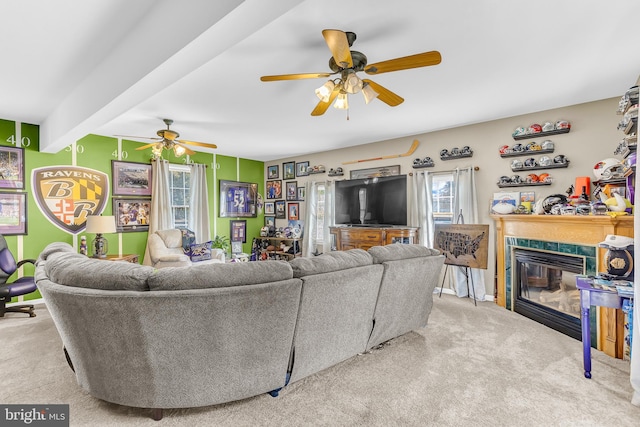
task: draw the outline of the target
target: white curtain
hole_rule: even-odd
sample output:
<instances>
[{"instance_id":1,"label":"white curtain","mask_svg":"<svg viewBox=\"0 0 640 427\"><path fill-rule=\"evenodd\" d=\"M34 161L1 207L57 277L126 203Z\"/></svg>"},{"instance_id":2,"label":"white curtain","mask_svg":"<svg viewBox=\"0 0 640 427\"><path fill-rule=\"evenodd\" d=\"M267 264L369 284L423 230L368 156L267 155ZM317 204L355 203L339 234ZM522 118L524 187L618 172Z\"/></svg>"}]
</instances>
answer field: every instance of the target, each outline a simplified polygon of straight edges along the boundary
<instances>
[{"instance_id":1,"label":"white curtain","mask_svg":"<svg viewBox=\"0 0 640 427\"><path fill-rule=\"evenodd\" d=\"M335 185L333 181L318 182L312 181L306 183L305 188L306 207L304 221L304 230L302 246L302 251L303 257L308 257L317 252L326 253L332 250L331 245L332 241L329 229L335 223L334 212ZM318 222L319 194L319 189L322 185L325 189L323 215L324 221L321 236L317 235ZM321 241L321 248L319 246Z\"/></svg>"},{"instance_id":2,"label":"white curtain","mask_svg":"<svg viewBox=\"0 0 640 427\"><path fill-rule=\"evenodd\" d=\"M410 192L409 226L420 227L419 236L419 240L422 245L433 248L434 222L432 213L433 209L432 188L433 174L429 172L418 172L413 174L413 178L410 183Z\"/></svg>"},{"instance_id":3,"label":"white curtain","mask_svg":"<svg viewBox=\"0 0 640 427\"><path fill-rule=\"evenodd\" d=\"M169 162L162 159L157 159L152 162L152 187L151 210L149 222L149 228L148 233L151 234L158 230L161 230L173 228L173 218L171 212L167 207L171 206L170 179ZM148 253L148 249L145 249L145 253L143 263L145 265L151 265L150 257Z\"/></svg>"},{"instance_id":4,"label":"white curtain","mask_svg":"<svg viewBox=\"0 0 640 427\"><path fill-rule=\"evenodd\" d=\"M188 223L190 228L195 234L197 243L202 243L211 240L210 229L208 191L206 173L206 164L190 164L190 203Z\"/></svg>"},{"instance_id":5,"label":"white curtain","mask_svg":"<svg viewBox=\"0 0 640 427\"><path fill-rule=\"evenodd\" d=\"M454 223L457 223L456 218L461 214L465 224L479 224L477 195L475 179L475 173L472 167L453 170L454 204L453 202ZM467 269L460 267L452 267L455 272L454 276L456 296L465 297L470 293L477 300L484 300L486 292L485 287L483 270L479 269ZM465 272L466 269L468 272L468 278Z\"/></svg>"},{"instance_id":6,"label":"white curtain","mask_svg":"<svg viewBox=\"0 0 640 427\"><path fill-rule=\"evenodd\" d=\"M640 406L640 304L638 304L640 301L640 268L635 268L634 273L634 301L632 325L632 334L630 370L630 380L634 391L631 402L635 405ZM640 254L640 237L636 236L634 242L634 254ZM640 215L635 211L634 222L634 229L640 229ZM635 184L635 189L639 188L639 180L636 173ZM638 196L636 194L636 201Z\"/></svg>"}]
</instances>

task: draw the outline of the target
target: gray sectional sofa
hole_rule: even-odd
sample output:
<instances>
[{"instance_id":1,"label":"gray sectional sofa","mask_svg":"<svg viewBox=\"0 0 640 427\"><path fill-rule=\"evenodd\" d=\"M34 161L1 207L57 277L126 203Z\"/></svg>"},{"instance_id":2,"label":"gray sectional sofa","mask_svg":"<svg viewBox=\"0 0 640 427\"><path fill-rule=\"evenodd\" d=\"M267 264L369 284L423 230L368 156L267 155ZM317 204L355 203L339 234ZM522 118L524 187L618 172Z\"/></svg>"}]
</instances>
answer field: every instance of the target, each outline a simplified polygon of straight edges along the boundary
<instances>
[{"instance_id":1,"label":"gray sectional sofa","mask_svg":"<svg viewBox=\"0 0 640 427\"><path fill-rule=\"evenodd\" d=\"M160 269L122 262L108 262L79 255L67 243L52 243L41 253L36 266L36 281L61 337L68 360L74 371L79 385L95 397L121 405L154 409L154 419L161 419L163 408L199 407L233 401L268 392L274 395L288 383L307 377L390 339L426 325L432 305L432 296L445 259L438 251L417 245L393 245L330 253L311 258L297 258L291 262L273 261L198 265Z\"/></svg>"}]
</instances>

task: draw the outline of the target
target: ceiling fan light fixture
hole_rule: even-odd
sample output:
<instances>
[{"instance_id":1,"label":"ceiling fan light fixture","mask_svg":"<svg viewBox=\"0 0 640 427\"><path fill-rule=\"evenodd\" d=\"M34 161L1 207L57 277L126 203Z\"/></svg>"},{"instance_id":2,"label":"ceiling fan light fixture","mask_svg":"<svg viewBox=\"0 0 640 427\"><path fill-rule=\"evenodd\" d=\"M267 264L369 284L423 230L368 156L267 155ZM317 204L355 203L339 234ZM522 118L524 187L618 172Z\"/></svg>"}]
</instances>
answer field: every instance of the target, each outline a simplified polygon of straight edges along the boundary
<instances>
[{"instance_id":1,"label":"ceiling fan light fixture","mask_svg":"<svg viewBox=\"0 0 640 427\"><path fill-rule=\"evenodd\" d=\"M346 92L342 91L338 94L338 95L334 104L334 108L339 109L347 109L349 108L348 103L348 96Z\"/></svg>"},{"instance_id":2,"label":"ceiling fan light fixture","mask_svg":"<svg viewBox=\"0 0 640 427\"><path fill-rule=\"evenodd\" d=\"M173 147L174 153L177 156L175 157L180 157L185 154L186 151L185 148L177 144L176 143Z\"/></svg>"},{"instance_id":3,"label":"ceiling fan light fixture","mask_svg":"<svg viewBox=\"0 0 640 427\"><path fill-rule=\"evenodd\" d=\"M333 91L335 87L335 83L331 80L329 80L322 86L316 89L315 92L319 99L324 102L328 102L331 94Z\"/></svg>"},{"instance_id":4,"label":"ceiling fan light fixture","mask_svg":"<svg viewBox=\"0 0 640 427\"><path fill-rule=\"evenodd\" d=\"M363 86L362 91L363 97L364 95L365 103L367 104L374 99L380 95L367 83L366 82Z\"/></svg>"},{"instance_id":5,"label":"ceiling fan light fixture","mask_svg":"<svg viewBox=\"0 0 640 427\"><path fill-rule=\"evenodd\" d=\"M343 73L343 85L344 89L347 93L354 94L360 92L363 88L363 82L356 74L353 70L348 70Z\"/></svg>"}]
</instances>

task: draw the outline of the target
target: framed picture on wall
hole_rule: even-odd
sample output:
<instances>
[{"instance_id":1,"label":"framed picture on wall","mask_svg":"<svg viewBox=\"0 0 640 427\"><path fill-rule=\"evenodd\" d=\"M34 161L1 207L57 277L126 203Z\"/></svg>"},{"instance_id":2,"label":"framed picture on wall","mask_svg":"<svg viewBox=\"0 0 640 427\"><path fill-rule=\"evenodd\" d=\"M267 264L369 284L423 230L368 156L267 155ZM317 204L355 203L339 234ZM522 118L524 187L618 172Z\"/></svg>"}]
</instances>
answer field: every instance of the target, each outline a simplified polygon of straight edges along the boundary
<instances>
[{"instance_id":1,"label":"framed picture on wall","mask_svg":"<svg viewBox=\"0 0 640 427\"><path fill-rule=\"evenodd\" d=\"M275 202L275 218L278 219L282 219L286 218L285 204L285 200L279 200Z\"/></svg>"},{"instance_id":2,"label":"framed picture on wall","mask_svg":"<svg viewBox=\"0 0 640 427\"><path fill-rule=\"evenodd\" d=\"M0 234L5 235L27 235L27 193L19 192L0 192Z\"/></svg>"},{"instance_id":3,"label":"framed picture on wall","mask_svg":"<svg viewBox=\"0 0 640 427\"><path fill-rule=\"evenodd\" d=\"M264 225L268 227L272 227L271 226L275 227L275 217L273 216L265 216L264 219Z\"/></svg>"},{"instance_id":4,"label":"framed picture on wall","mask_svg":"<svg viewBox=\"0 0 640 427\"><path fill-rule=\"evenodd\" d=\"M0 189L24 189L24 149L19 147L0 146Z\"/></svg>"},{"instance_id":5,"label":"framed picture on wall","mask_svg":"<svg viewBox=\"0 0 640 427\"><path fill-rule=\"evenodd\" d=\"M266 184L266 189L267 199L278 199L282 197L282 181L280 180L273 180L271 181L267 181Z\"/></svg>"},{"instance_id":6,"label":"framed picture on wall","mask_svg":"<svg viewBox=\"0 0 640 427\"><path fill-rule=\"evenodd\" d=\"M283 164L283 178L284 180L293 179L295 178L295 162L286 162L284 163Z\"/></svg>"},{"instance_id":7,"label":"framed picture on wall","mask_svg":"<svg viewBox=\"0 0 640 427\"><path fill-rule=\"evenodd\" d=\"M304 176L308 176L308 173L309 161L305 161L303 162L297 162L296 165L296 176L299 177Z\"/></svg>"},{"instance_id":8,"label":"framed picture on wall","mask_svg":"<svg viewBox=\"0 0 640 427\"><path fill-rule=\"evenodd\" d=\"M220 180L220 217L257 217L257 184L244 182Z\"/></svg>"},{"instance_id":9,"label":"framed picture on wall","mask_svg":"<svg viewBox=\"0 0 640 427\"><path fill-rule=\"evenodd\" d=\"M288 219L291 220L298 220L299 218L299 203L295 202L296 203L288 203Z\"/></svg>"},{"instance_id":10,"label":"framed picture on wall","mask_svg":"<svg viewBox=\"0 0 640 427\"><path fill-rule=\"evenodd\" d=\"M116 228L117 232L131 232L148 231L151 209L151 198L113 198L112 200L112 207L116 222Z\"/></svg>"},{"instance_id":11,"label":"framed picture on wall","mask_svg":"<svg viewBox=\"0 0 640 427\"><path fill-rule=\"evenodd\" d=\"M305 199L305 187L297 187L297 200L300 201L304 201Z\"/></svg>"},{"instance_id":12,"label":"framed picture on wall","mask_svg":"<svg viewBox=\"0 0 640 427\"><path fill-rule=\"evenodd\" d=\"M297 200L297 182L295 181L291 181L286 183L286 200Z\"/></svg>"},{"instance_id":13,"label":"framed picture on wall","mask_svg":"<svg viewBox=\"0 0 640 427\"><path fill-rule=\"evenodd\" d=\"M265 206L264 211L265 215L274 215L275 213L275 207L274 202L265 202Z\"/></svg>"},{"instance_id":14,"label":"framed picture on wall","mask_svg":"<svg viewBox=\"0 0 640 427\"><path fill-rule=\"evenodd\" d=\"M151 164L117 161L112 159L112 184L114 196L128 196L132 195L139 196L151 196L151 175L152 171Z\"/></svg>"},{"instance_id":15,"label":"framed picture on wall","mask_svg":"<svg viewBox=\"0 0 640 427\"><path fill-rule=\"evenodd\" d=\"M267 179L278 179L279 177L279 165L270 165L272 166L268 166L267 173Z\"/></svg>"},{"instance_id":16,"label":"framed picture on wall","mask_svg":"<svg viewBox=\"0 0 640 427\"><path fill-rule=\"evenodd\" d=\"M233 220L230 222L231 232L231 242L239 242L246 243L246 220Z\"/></svg>"}]
</instances>

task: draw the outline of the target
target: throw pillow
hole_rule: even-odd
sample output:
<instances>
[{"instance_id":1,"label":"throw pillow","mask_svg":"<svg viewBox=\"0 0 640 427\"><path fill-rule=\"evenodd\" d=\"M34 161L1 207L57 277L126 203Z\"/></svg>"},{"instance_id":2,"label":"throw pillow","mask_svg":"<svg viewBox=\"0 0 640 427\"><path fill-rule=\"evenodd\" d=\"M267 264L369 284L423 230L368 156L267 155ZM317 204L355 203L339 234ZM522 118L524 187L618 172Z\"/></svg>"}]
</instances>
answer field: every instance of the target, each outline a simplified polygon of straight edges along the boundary
<instances>
[{"instance_id":1,"label":"throw pillow","mask_svg":"<svg viewBox=\"0 0 640 427\"><path fill-rule=\"evenodd\" d=\"M182 243L183 251L185 255L191 256L191 245L195 244L195 233L192 231L188 229L184 228L180 228L180 229L182 233Z\"/></svg>"},{"instance_id":2,"label":"throw pillow","mask_svg":"<svg viewBox=\"0 0 640 427\"><path fill-rule=\"evenodd\" d=\"M210 260L212 257L212 241L207 241L209 242L198 244L192 244L190 247L190 257L192 262L197 262L206 260Z\"/></svg>"}]
</instances>

